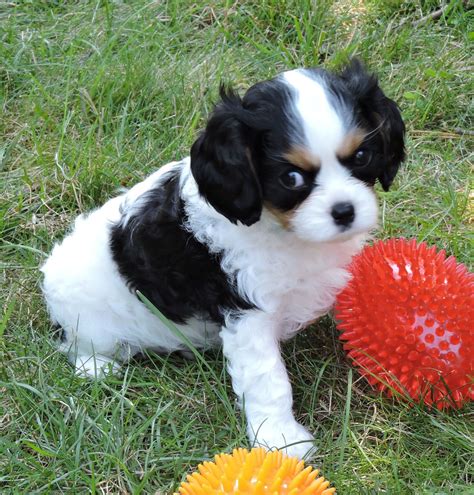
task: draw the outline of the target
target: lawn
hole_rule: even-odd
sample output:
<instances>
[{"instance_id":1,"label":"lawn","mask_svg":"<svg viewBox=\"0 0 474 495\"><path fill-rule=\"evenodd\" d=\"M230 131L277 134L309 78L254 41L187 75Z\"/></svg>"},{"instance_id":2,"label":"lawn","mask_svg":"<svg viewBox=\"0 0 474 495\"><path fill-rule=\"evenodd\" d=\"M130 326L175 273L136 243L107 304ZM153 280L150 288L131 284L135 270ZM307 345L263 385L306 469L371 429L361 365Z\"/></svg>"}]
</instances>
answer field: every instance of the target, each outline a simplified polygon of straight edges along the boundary
<instances>
[{"instance_id":1,"label":"lawn","mask_svg":"<svg viewBox=\"0 0 474 495\"><path fill-rule=\"evenodd\" d=\"M97 383L77 378L63 356L55 352L49 322L40 296L38 267L75 215L100 204L122 186L130 186L166 162L186 155L215 100L220 80L241 89L285 69L307 64L338 68L351 54L359 56L376 72L386 93L400 104L407 126L407 162L389 193L380 192L381 224L378 237L411 236L443 248L471 267L474 258L472 232L473 214L472 177L472 67L473 11L462 1L448 1L439 19L428 16L440 6L436 1L319 0L111 1L16 0L0 2L0 235L2 316L0 320L0 493L172 493L187 471L201 461L238 446L247 446L244 420L236 405L220 351L204 355L210 367L175 356L155 356L129 365L123 377L111 377ZM472 404L459 411L439 412L386 399L375 394L345 359L332 319L328 316L285 346L284 353L294 387L296 416L315 433L318 452L313 462L342 494L474 494L474 425Z\"/></svg>"}]
</instances>

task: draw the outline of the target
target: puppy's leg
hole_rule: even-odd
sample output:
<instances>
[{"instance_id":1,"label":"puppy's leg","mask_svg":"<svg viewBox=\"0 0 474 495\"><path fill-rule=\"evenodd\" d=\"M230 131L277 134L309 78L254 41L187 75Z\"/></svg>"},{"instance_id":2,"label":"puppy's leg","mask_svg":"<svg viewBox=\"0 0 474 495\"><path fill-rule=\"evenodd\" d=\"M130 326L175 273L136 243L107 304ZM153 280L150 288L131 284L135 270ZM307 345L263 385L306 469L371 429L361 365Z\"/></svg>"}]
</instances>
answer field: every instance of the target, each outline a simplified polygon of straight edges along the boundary
<instances>
[{"instance_id":1,"label":"puppy's leg","mask_svg":"<svg viewBox=\"0 0 474 495\"><path fill-rule=\"evenodd\" d=\"M73 364L74 364L76 373L79 377L100 379L111 374L117 374L120 369L120 364L112 358L97 354L91 355L77 355Z\"/></svg>"},{"instance_id":2,"label":"puppy's leg","mask_svg":"<svg viewBox=\"0 0 474 495\"><path fill-rule=\"evenodd\" d=\"M228 369L232 379L233 389L238 396L247 416L248 432L251 441L268 448L284 448L288 454L303 458L313 447L313 436L295 420L292 410L292 390L280 352L278 338L278 326L267 314L257 311L249 311L227 322L221 333L225 355L228 360Z\"/></svg>"},{"instance_id":3,"label":"puppy's leg","mask_svg":"<svg viewBox=\"0 0 474 495\"><path fill-rule=\"evenodd\" d=\"M121 343L112 338L106 332L90 331L92 327L87 327L87 332L84 327L80 331L74 330L63 330L61 341L59 346L59 350L67 355L69 360L74 366L77 375L86 378L91 378L100 379L111 374L117 374L121 368L121 363L128 361L136 352L136 349L126 343Z\"/></svg>"}]
</instances>

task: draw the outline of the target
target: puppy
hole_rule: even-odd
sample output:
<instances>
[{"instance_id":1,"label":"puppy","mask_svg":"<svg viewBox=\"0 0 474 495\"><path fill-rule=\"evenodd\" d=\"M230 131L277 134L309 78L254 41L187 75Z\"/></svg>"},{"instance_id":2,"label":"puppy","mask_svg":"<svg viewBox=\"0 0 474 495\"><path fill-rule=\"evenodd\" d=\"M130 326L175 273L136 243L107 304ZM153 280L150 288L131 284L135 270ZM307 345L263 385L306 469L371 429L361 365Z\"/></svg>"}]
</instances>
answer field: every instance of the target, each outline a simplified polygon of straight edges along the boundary
<instances>
[{"instance_id":1,"label":"puppy","mask_svg":"<svg viewBox=\"0 0 474 495\"><path fill-rule=\"evenodd\" d=\"M193 145L190 158L168 164L125 193L108 201L103 207L77 218L70 234L55 247L41 270L44 274L43 291L52 321L62 328L61 348L82 374L96 376L115 369L142 349L173 351L186 348L181 340L136 297L137 288L199 349L222 343L234 390L245 409L250 441L269 447L285 448L289 454L303 457L312 446L312 435L293 417L291 387L278 345L331 309L336 295L349 279L345 268L377 223L377 203L373 188L377 179L387 191L404 157L404 125L396 104L382 93L375 77L367 73L359 61L352 61L339 75L319 69L296 69L250 87L243 98L221 87L221 98L201 135Z\"/></svg>"}]
</instances>

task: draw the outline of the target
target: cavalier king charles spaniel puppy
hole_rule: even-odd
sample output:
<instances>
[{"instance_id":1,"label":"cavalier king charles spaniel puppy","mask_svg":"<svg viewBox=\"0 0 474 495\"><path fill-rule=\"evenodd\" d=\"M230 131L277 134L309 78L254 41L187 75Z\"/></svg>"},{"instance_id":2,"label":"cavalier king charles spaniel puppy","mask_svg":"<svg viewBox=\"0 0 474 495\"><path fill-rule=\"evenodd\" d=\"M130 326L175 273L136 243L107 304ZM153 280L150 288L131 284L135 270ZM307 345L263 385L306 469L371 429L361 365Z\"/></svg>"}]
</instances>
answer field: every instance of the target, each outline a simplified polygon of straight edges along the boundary
<instances>
[{"instance_id":1,"label":"cavalier king charles spaniel puppy","mask_svg":"<svg viewBox=\"0 0 474 495\"><path fill-rule=\"evenodd\" d=\"M201 134L191 148L190 157L165 165L140 183L91 212L79 216L67 237L55 247L43 267L44 281L42 287L52 321L61 328L60 349L67 354L80 374L95 376L118 370L130 357L145 349L169 352L187 349L182 339L137 298L137 289L171 320L197 349L222 344L234 390L246 415L250 440L268 448L285 448L288 454L302 457L313 447L312 436L293 416L291 386L280 352L280 343L331 309L337 293L349 279L345 268L377 224L377 202L373 187L377 179L385 191L391 184L404 157L404 125L397 105L383 93L374 77L356 59L337 75L318 68L291 70L251 87L242 98L231 90L221 88L220 99Z\"/></svg>"}]
</instances>

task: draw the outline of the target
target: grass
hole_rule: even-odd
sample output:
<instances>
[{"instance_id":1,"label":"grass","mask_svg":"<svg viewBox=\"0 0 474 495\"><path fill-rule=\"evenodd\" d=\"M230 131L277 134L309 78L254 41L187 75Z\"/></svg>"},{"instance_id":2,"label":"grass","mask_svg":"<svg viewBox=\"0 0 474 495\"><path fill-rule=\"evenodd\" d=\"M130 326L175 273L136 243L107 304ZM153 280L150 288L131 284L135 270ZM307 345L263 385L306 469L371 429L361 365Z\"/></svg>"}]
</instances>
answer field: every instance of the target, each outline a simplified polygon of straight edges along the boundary
<instances>
[{"instance_id":1,"label":"grass","mask_svg":"<svg viewBox=\"0 0 474 495\"><path fill-rule=\"evenodd\" d=\"M473 209L471 165L472 135L458 131L471 129L473 12L462 1L450 0L441 19L412 24L437 8L436 1L280 0L153 1L149 0L64 2L57 0L20 0L0 3L0 217L3 315L0 319L0 492L5 493L171 493L190 468L217 453L247 444L244 421L235 404L220 352L206 354L205 361L187 362L175 356L153 356L143 362L133 362L123 377L94 382L78 380L63 357L55 352L48 320L40 296L38 266L78 213L100 204L121 186L131 185L165 162L185 155L216 98L219 81L231 82L240 89L289 67L320 64L336 69L351 55L359 55L376 71L386 92L400 103L408 128L408 160L390 193L380 193L382 223L379 237L410 236L438 245L469 265L474 258L472 236ZM376 396L345 359L329 316L285 346L284 353L294 385L296 416L315 433L319 450L314 462L343 494L473 494L473 406L443 414Z\"/></svg>"}]
</instances>

